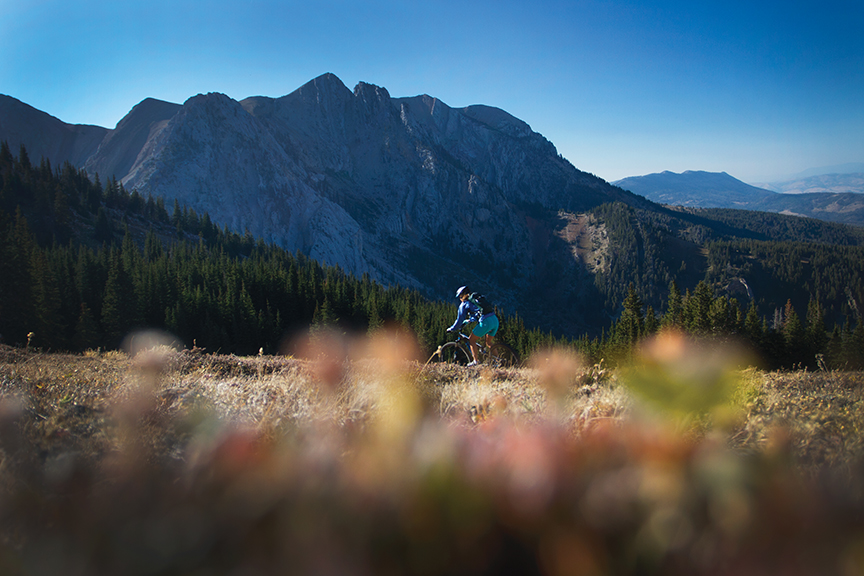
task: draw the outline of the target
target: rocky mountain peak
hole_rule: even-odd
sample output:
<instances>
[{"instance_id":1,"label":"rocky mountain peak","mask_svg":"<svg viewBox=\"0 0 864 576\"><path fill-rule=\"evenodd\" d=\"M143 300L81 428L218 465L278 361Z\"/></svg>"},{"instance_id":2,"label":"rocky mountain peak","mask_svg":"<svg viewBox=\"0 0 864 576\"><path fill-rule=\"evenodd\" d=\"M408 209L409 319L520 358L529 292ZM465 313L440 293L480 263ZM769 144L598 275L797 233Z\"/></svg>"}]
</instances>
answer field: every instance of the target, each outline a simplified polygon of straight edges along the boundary
<instances>
[{"instance_id":1,"label":"rocky mountain peak","mask_svg":"<svg viewBox=\"0 0 864 576\"><path fill-rule=\"evenodd\" d=\"M363 82L359 82L355 88L353 93L357 102L357 106L365 110L369 114L375 115L383 113L390 114L394 112L393 102L388 91L384 88Z\"/></svg>"},{"instance_id":2,"label":"rocky mountain peak","mask_svg":"<svg viewBox=\"0 0 864 576\"><path fill-rule=\"evenodd\" d=\"M86 160L85 168L90 172L108 175L125 175L132 171L140 153L147 143L159 130L163 129L168 121L183 108L179 105L151 98L147 98L132 108L130 112L119 121L115 129L108 132L93 155Z\"/></svg>"},{"instance_id":3,"label":"rocky mountain peak","mask_svg":"<svg viewBox=\"0 0 864 576\"><path fill-rule=\"evenodd\" d=\"M132 108L132 110L118 122L115 130L119 130L130 124L136 124L168 119L181 109L181 105L152 98L146 98Z\"/></svg>"},{"instance_id":4,"label":"rocky mountain peak","mask_svg":"<svg viewBox=\"0 0 864 576\"><path fill-rule=\"evenodd\" d=\"M533 132L528 124L521 120L498 108L484 105L473 105L462 109L462 113L469 117L482 123L494 129L499 130L511 136L523 138L530 136Z\"/></svg>"},{"instance_id":5,"label":"rocky mountain peak","mask_svg":"<svg viewBox=\"0 0 864 576\"><path fill-rule=\"evenodd\" d=\"M303 101L310 105L321 106L323 109L330 110L342 105L346 102L351 100L353 96L352 92L345 86L340 79L331 73L326 73L308 82L287 96L283 97L285 99L298 99Z\"/></svg>"},{"instance_id":6,"label":"rocky mountain peak","mask_svg":"<svg viewBox=\"0 0 864 576\"><path fill-rule=\"evenodd\" d=\"M451 293L453 287L467 283L495 293L499 304L518 306L527 294L537 297L537 287L549 274L548 247L556 242L554 232L561 211L581 211L614 199L632 200L633 196L577 169L559 157L553 145L524 122L497 108L477 105L458 109L428 95L394 99L385 88L361 81L351 92L334 74L321 75L281 98L254 96L238 102L220 93L197 94L179 105L146 99L133 109L101 142L98 152L87 156L88 171L119 178L127 189L163 199L169 206L176 200L236 232L245 232L358 275L365 274L382 283L415 287L432 297ZM576 293L591 286L578 262L567 259L567 248L555 275ZM563 322L579 322L577 311Z\"/></svg>"}]
</instances>

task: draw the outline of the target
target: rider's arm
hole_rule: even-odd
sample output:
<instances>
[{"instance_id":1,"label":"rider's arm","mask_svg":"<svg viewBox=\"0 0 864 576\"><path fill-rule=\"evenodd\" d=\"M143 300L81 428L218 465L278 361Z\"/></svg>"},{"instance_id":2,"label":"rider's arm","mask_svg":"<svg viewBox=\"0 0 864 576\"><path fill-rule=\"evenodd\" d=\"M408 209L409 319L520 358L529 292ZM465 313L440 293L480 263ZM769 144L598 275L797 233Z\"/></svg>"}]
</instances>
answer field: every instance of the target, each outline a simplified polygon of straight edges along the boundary
<instances>
[{"instance_id":1,"label":"rider's arm","mask_svg":"<svg viewBox=\"0 0 864 576\"><path fill-rule=\"evenodd\" d=\"M459 329L466 320L471 312L471 307L470 303L466 301L460 304L456 320L452 326L447 329L448 332L454 331Z\"/></svg>"}]
</instances>

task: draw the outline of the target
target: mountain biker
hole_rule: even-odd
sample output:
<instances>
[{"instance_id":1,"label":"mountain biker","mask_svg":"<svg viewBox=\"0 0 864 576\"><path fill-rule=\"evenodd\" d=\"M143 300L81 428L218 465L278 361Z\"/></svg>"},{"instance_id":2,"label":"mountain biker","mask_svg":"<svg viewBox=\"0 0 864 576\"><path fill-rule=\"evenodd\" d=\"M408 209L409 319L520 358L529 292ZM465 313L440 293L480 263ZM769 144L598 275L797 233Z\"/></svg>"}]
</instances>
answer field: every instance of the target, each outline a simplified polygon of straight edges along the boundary
<instances>
[{"instance_id":1,"label":"mountain biker","mask_svg":"<svg viewBox=\"0 0 864 576\"><path fill-rule=\"evenodd\" d=\"M469 342L473 360L467 366L474 366L478 364L479 352L477 343L479 338L485 337L486 346L491 347L499 326L499 321L494 311L481 295L471 292L467 285L457 289L456 296L461 302L458 309L456 321L451 327L447 328L447 332L458 331L466 321L476 320L478 323L469 335ZM486 310L480 301L486 304Z\"/></svg>"}]
</instances>

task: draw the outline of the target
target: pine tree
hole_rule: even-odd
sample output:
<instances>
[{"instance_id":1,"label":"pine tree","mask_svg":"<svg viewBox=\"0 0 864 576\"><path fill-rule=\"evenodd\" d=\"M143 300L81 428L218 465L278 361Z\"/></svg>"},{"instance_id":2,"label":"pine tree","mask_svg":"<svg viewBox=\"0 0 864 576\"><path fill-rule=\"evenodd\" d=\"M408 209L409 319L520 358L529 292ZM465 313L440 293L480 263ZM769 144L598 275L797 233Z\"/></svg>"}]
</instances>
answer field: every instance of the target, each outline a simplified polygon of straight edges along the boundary
<instances>
[{"instance_id":1,"label":"pine tree","mask_svg":"<svg viewBox=\"0 0 864 576\"><path fill-rule=\"evenodd\" d=\"M56 188L52 210L54 224L53 229L56 240L61 243L65 243L71 236L70 222L72 219L72 215L67 194L63 188L58 185Z\"/></svg>"},{"instance_id":2,"label":"pine tree","mask_svg":"<svg viewBox=\"0 0 864 576\"><path fill-rule=\"evenodd\" d=\"M85 302L80 304L80 313L75 327L74 342L73 342L75 350L82 351L95 348L99 345L101 338L98 325L92 312Z\"/></svg>"},{"instance_id":3,"label":"pine tree","mask_svg":"<svg viewBox=\"0 0 864 576\"><path fill-rule=\"evenodd\" d=\"M117 348L137 321L136 314L136 305L132 281L122 264L120 254L114 252L110 259L110 265L101 312L101 321L104 332L106 348Z\"/></svg>"},{"instance_id":4,"label":"pine tree","mask_svg":"<svg viewBox=\"0 0 864 576\"><path fill-rule=\"evenodd\" d=\"M849 369L858 370L864 369L864 322L859 320L856 324L855 328L849 333L848 342L844 347Z\"/></svg>"},{"instance_id":5,"label":"pine tree","mask_svg":"<svg viewBox=\"0 0 864 576\"><path fill-rule=\"evenodd\" d=\"M28 173L31 168L31 163L27 152L24 144L22 143L19 149L19 154L17 160L19 171L23 173Z\"/></svg>"},{"instance_id":6,"label":"pine tree","mask_svg":"<svg viewBox=\"0 0 864 576\"><path fill-rule=\"evenodd\" d=\"M684 304L685 308L686 327L691 333L702 335L709 334L711 330L710 310L714 299L713 290L709 284L704 281L700 281L692 294L686 300Z\"/></svg>"},{"instance_id":7,"label":"pine tree","mask_svg":"<svg viewBox=\"0 0 864 576\"><path fill-rule=\"evenodd\" d=\"M384 322L380 315L377 296L373 293L369 299L368 308L368 332L373 333L383 326Z\"/></svg>"},{"instance_id":8,"label":"pine tree","mask_svg":"<svg viewBox=\"0 0 864 576\"><path fill-rule=\"evenodd\" d=\"M788 367L801 362L808 363L809 359L804 357L806 348L805 343L805 333L804 328L794 308L790 298L787 302L784 311L784 316L785 320L783 325L782 332L786 348Z\"/></svg>"},{"instance_id":9,"label":"pine tree","mask_svg":"<svg viewBox=\"0 0 864 576\"><path fill-rule=\"evenodd\" d=\"M658 330L660 326L660 322L652 306L648 305L646 309L644 325L644 335L649 336L655 334Z\"/></svg>"},{"instance_id":10,"label":"pine tree","mask_svg":"<svg viewBox=\"0 0 864 576\"><path fill-rule=\"evenodd\" d=\"M56 350L66 348L68 343L64 340L65 327L61 322L61 298L57 283L45 257L41 250L34 250L31 261L31 268L33 276L33 288L32 295L35 312L34 323L34 331L36 335L36 343Z\"/></svg>"},{"instance_id":11,"label":"pine tree","mask_svg":"<svg viewBox=\"0 0 864 576\"><path fill-rule=\"evenodd\" d=\"M113 231L105 209L100 206L98 210L94 226L94 238L97 242L104 243L109 243L113 241Z\"/></svg>"},{"instance_id":12,"label":"pine tree","mask_svg":"<svg viewBox=\"0 0 864 576\"><path fill-rule=\"evenodd\" d=\"M812 298L808 304L805 331L805 338L808 358L814 358L820 354L825 354L828 341L824 317L824 311L818 300Z\"/></svg>"},{"instance_id":13,"label":"pine tree","mask_svg":"<svg viewBox=\"0 0 864 576\"><path fill-rule=\"evenodd\" d=\"M756 305L754 301L751 301L748 311L744 320L744 333L746 337L753 345L758 346L761 344L763 335L763 325L759 318Z\"/></svg>"},{"instance_id":14,"label":"pine tree","mask_svg":"<svg viewBox=\"0 0 864 576\"><path fill-rule=\"evenodd\" d=\"M669 285L669 293L667 310L662 319L662 326L667 327L683 327L683 305L682 296L674 279Z\"/></svg>"},{"instance_id":15,"label":"pine tree","mask_svg":"<svg viewBox=\"0 0 864 576\"><path fill-rule=\"evenodd\" d=\"M839 326L835 324L834 328L827 344L827 351L826 353L828 365L835 369L840 369L845 367L845 360L843 356L843 335Z\"/></svg>"},{"instance_id":16,"label":"pine tree","mask_svg":"<svg viewBox=\"0 0 864 576\"><path fill-rule=\"evenodd\" d=\"M613 334L613 338L616 344L628 347L635 345L643 334L644 330L644 321L642 315L643 302L635 290L634 285L630 283L627 294L623 302L623 310L615 326Z\"/></svg>"},{"instance_id":17,"label":"pine tree","mask_svg":"<svg viewBox=\"0 0 864 576\"><path fill-rule=\"evenodd\" d=\"M7 141L3 140L0 144L0 171L11 170L14 163L14 157L9 146Z\"/></svg>"},{"instance_id":18,"label":"pine tree","mask_svg":"<svg viewBox=\"0 0 864 576\"><path fill-rule=\"evenodd\" d=\"M34 284L32 272L32 255L35 249L35 242L26 219L18 207L14 223L6 234L5 241L0 244L0 313L0 332L5 342L12 344L22 344L26 339L26 334L34 330L35 303L32 296Z\"/></svg>"},{"instance_id":19,"label":"pine tree","mask_svg":"<svg viewBox=\"0 0 864 576\"><path fill-rule=\"evenodd\" d=\"M708 315L710 327L710 332L715 335L728 335L734 332L734 319L729 301L724 295L713 300L709 308Z\"/></svg>"}]
</instances>

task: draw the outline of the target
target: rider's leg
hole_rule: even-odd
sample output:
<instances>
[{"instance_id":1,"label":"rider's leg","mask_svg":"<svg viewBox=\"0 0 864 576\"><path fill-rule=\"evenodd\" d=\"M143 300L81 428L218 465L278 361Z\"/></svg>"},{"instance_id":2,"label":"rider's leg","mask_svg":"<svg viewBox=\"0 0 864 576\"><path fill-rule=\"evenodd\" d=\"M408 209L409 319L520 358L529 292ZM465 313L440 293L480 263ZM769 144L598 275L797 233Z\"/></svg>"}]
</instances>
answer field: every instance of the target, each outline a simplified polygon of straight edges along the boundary
<instances>
[{"instance_id":1,"label":"rider's leg","mask_svg":"<svg viewBox=\"0 0 864 576\"><path fill-rule=\"evenodd\" d=\"M494 338L497 333L499 326L499 321L496 315L491 315L486 318L485 322L483 322L485 330L485 340L487 348L491 348Z\"/></svg>"},{"instance_id":2,"label":"rider's leg","mask_svg":"<svg viewBox=\"0 0 864 576\"><path fill-rule=\"evenodd\" d=\"M472 355L475 362L479 362L479 361L478 338L474 333L471 333L469 337L469 342Z\"/></svg>"}]
</instances>

